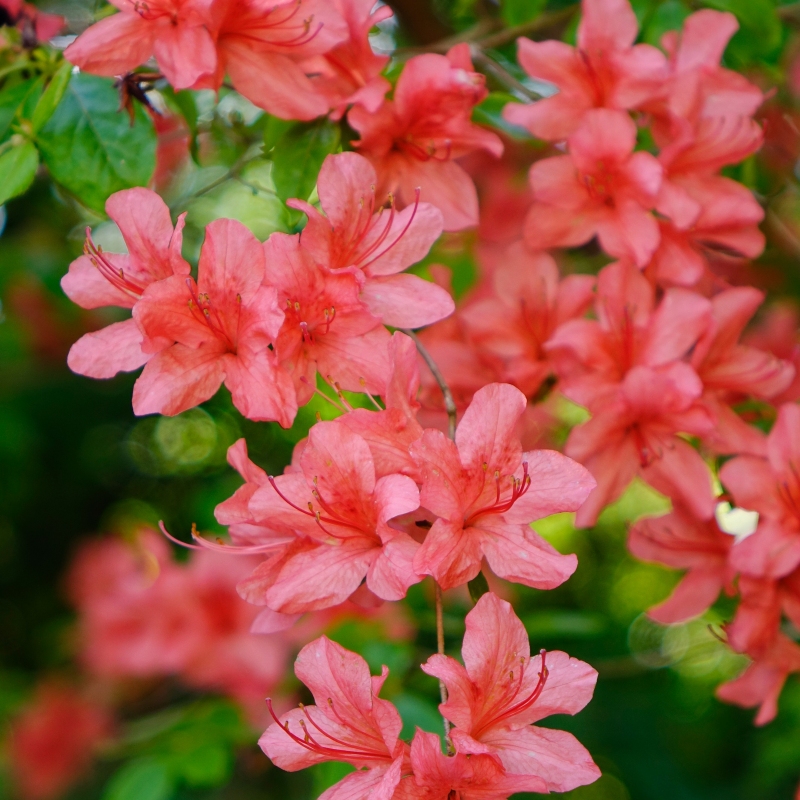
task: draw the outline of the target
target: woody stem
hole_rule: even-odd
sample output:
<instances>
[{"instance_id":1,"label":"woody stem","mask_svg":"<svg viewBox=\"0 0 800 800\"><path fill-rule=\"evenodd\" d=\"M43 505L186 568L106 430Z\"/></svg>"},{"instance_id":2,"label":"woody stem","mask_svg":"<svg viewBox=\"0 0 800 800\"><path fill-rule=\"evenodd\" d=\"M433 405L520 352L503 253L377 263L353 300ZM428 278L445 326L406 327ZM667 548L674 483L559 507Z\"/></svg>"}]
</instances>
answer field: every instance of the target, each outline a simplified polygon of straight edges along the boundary
<instances>
[{"instance_id":1,"label":"woody stem","mask_svg":"<svg viewBox=\"0 0 800 800\"><path fill-rule=\"evenodd\" d=\"M439 584L435 580L435 608L437 635L437 653L444 656L445 650L444 630L443 621L443 613L442 590ZM448 692L444 681L440 679L440 694L442 703L446 703L448 699ZM449 740L450 725L447 719L443 718L445 737Z\"/></svg>"},{"instance_id":2,"label":"woody stem","mask_svg":"<svg viewBox=\"0 0 800 800\"><path fill-rule=\"evenodd\" d=\"M448 418L448 434L450 439L455 439L455 435L457 416L457 410L456 405L449 387L442 374L438 366L428 351L418 338L415 332L409 329L399 329L413 340L420 355L425 362L432 374L443 395L444 403Z\"/></svg>"}]
</instances>

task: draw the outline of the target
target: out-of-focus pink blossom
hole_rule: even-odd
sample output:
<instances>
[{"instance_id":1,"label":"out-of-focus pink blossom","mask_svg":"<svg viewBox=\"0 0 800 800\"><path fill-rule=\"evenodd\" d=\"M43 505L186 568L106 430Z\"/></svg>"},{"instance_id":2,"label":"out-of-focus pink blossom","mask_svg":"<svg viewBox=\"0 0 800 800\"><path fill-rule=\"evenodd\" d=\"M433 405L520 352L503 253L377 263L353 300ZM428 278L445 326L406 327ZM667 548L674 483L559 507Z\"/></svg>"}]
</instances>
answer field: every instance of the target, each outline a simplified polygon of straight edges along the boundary
<instances>
[{"instance_id":1,"label":"out-of-focus pink blossom","mask_svg":"<svg viewBox=\"0 0 800 800\"><path fill-rule=\"evenodd\" d=\"M536 137L552 141L564 140L578 128L588 110L598 108L621 110L632 109L664 93L668 73L667 60L661 51L649 45L634 45L638 32L638 22L628 0L583 0L581 21L578 28L576 49L555 39L538 43L522 37L518 41L518 62L532 78L557 85L559 93L528 105L510 104L504 108L504 117L511 122L525 127Z\"/></svg>"},{"instance_id":2,"label":"out-of-focus pink blossom","mask_svg":"<svg viewBox=\"0 0 800 800\"><path fill-rule=\"evenodd\" d=\"M627 374L636 367L663 370L684 359L705 332L711 322L711 306L708 300L697 294L683 289L669 289L657 304L654 290L644 276L630 264L620 262L604 268L599 274L595 304L596 320L576 319L567 321L557 329L545 346L559 378L561 391L569 398L593 411L601 404L612 398Z\"/></svg>"},{"instance_id":3,"label":"out-of-focus pink blossom","mask_svg":"<svg viewBox=\"0 0 800 800\"><path fill-rule=\"evenodd\" d=\"M742 338L743 343L771 353L778 358L795 365L795 378L785 391L773 398L773 402L778 403L794 401L800 399L800 315L796 306L790 302L783 302L768 307L762 317Z\"/></svg>"},{"instance_id":4,"label":"out-of-focus pink blossom","mask_svg":"<svg viewBox=\"0 0 800 800\"><path fill-rule=\"evenodd\" d=\"M421 505L437 517L415 557L413 566L418 573L432 575L443 588L458 586L474 578L480 570L483 556L497 576L539 588L554 588L570 576L578 563L575 556L563 556L531 530L528 524L550 514L577 510L595 485L587 470L557 452L543 450L524 453L514 431L527 403L525 396L509 384L491 384L478 391L458 426L454 443L441 432L429 429L410 449L422 472Z\"/></svg>"},{"instance_id":5,"label":"out-of-focus pink blossom","mask_svg":"<svg viewBox=\"0 0 800 800\"><path fill-rule=\"evenodd\" d=\"M143 350L153 355L134 387L133 398L134 411L139 415L153 413L174 415L206 401L215 394L223 382L231 392L234 404L244 416L257 420L276 420L287 428L294 418L297 407L293 387L288 375L278 367L272 345L285 318L277 303L277 294L274 288L262 285L265 275L265 258L261 243L239 222L232 220L216 220L207 227L198 268L198 280L177 275L150 286L135 307L134 318L144 334Z\"/></svg>"},{"instance_id":6,"label":"out-of-focus pink blossom","mask_svg":"<svg viewBox=\"0 0 800 800\"><path fill-rule=\"evenodd\" d=\"M765 458L741 455L725 463L720 471L720 479L731 494L737 506L760 513L757 531L739 543L732 552L731 559L735 567L746 574L761 577L781 578L795 570L800 564L800 406L785 403L780 409L777 421L767 439L767 452Z\"/></svg>"},{"instance_id":7,"label":"out-of-focus pink blossom","mask_svg":"<svg viewBox=\"0 0 800 800\"><path fill-rule=\"evenodd\" d=\"M22 35L23 46L34 47L41 42L46 42L56 36L64 28L65 20L62 16L39 11L36 6L19 0L0 0L0 9L4 12L9 24L15 24Z\"/></svg>"},{"instance_id":8,"label":"out-of-focus pink blossom","mask_svg":"<svg viewBox=\"0 0 800 800\"><path fill-rule=\"evenodd\" d=\"M773 720L777 713L777 701L787 678L790 674L800 671L800 646L780 633L770 648L752 663L741 676L720 686L717 690L717 696L724 701L748 708L759 707L754 723L761 726Z\"/></svg>"},{"instance_id":9,"label":"out-of-focus pink blossom","mask_svg":"<svg viewBox=\"0 0 800 800\"><path fill-rule=\"evenodd\" d=\"M673 568L687 571L668 599L648 611L649 615L657 621L665 624L682 622L704 613L716 600L723 588L729 594L733 594L734 571L727 560L735 538L721 531L715 519L699 520L687 509L677 505L670 514L638 521L631 529L628 544L631 553L639 559L662 564Z\"/></svg>"},{"instance_id":10,"label":"out-of-focus pink blossom","mask_svg":"<svg viewBox=\"0 0 800 800\"><path fill-rule=\"evenodd\" d=\"M662 167L653 155L645 152L633 152L636 142L636 125L626 113L604 109L587 111L580 126L568 139L569 154L536 161L529 172L534 201L525 224L525 241L534 250L583 245L597 235L601 247L612 256L629 259L642 268L648 263L659 244L659 226L650 211L655 205L662 179Z\"/></svg>"},{"instance_id":11,"label":"out-of-focus pink blossom","mask_svg":"<svg viewBox=\"0 0 800 800\"><path fill-rule=\"evenodd\" d=\"M488 353L502 364L502 379L514 385L529 397L534 395L552 371L544 346L558 327L569 320L583 315L593 300L594 276L572 275L560 280L557 264L549 254L531 252L519 243L507 249L504 263L492 273L493 295L465 305L459 312L459 316L474 346L484 353Z\"/></svg>"},{"instance_id":12,"label":"out-of-focus pink blossom","mask_svg":"<svg viewBox=\"0 0 800 800\"><path fill-rule=\"evenodd\" d=\"M316 704L298 708L279 717L273 713L274 722L259 739L260 747L279 768L292 772L327 761L337 761L350 764L358 769L326 791L320 799L367 797L391 799L402 775L406 746L399 738L403 722L394 705L378 696L389 670L384 666L381 675L373 677L363 658L323 636L302 648L295 663L295 674L311 691Z\"/></svg>"},{"instance_id":13,"label":"out-of-focus pink blossom","mask_svg":"<svg viewBox=\"0 0 800 800\"><path fill-rule=\"evenodd\" d=\"M64 794L90 768L93 749L111 734L112 721L106 709L81 695L75 688L56 682L47 682L39 686L31 703L12 721L8 740L10 768L14 784L23 800L52 800Z\"/></svg>"},{"instance_id":14,"label":"out-of-focus pink blossom","mask_svg":"<svg viewBox=\"0 0 800 800\"><path fill-rule=\"evenodd\" d=\"M794 378L795 370L793 365L775 358L771 353L738 342L745 326L763 301L764 294L752 287L735 287L722 292L711 298L711 323L703 336L698 341L691 355L691 363L704 385L704 397L717 420L717 425L705 441L718 452L760 455L766 455L766 439L759 430L749 425L733 411L729 404L750 397L768 399L784 392Z\"/></svg>"},{"instance_id":15,"label":"out-of-focus pink blossom","mask_svg":"<svg viewBox=\"0 0 800 800\"><path fill-rule=\"evenodd\" d=\"M449 736L458 752L474 756L486 754L495 757L508 772L536 776L545 781L548 791L564 792L594 782L601 774L586 749L568 732L533 726L535 722L554 714L576 714L592 697L597 674L590 666L559 651L544 653L531 658L527 632L510 604L491 593L484 594L466 618L466 629L462 650L463 665L448 656L433 655L422 668L425 672L439 678L447 686L448 698L440 707L442 714L454 724Z\"/></svg>"},{"instance_id":16,"label":"out-of-focus pink blossom","mask_svg":"<svg viewBox=\"0 0 800 800\"><path fill-rule=\"evenodd\" d=\"M94 74L113 76L122 75L145 63L154 55L162 72L176 89L185 89L193 85L200 77L213 71L217 62L214 39L209 31L212 18L212 0L149 0L145 3L134 0L117 0L118 13L108 16L91 26L66 49L65 57L82 70Z\"/></svg>"},{"instance_id":17,"label":"out-of-focus pink blossom","mask_svg":"<svg viewBox=\"0 0 800 800\"><path fill-rule=\"evenodd\" d=\"M373 113L358 105L348 113L348 120L361 136L353 145L374 164L378 177L377 196L393 195L401 209L414 203L419 189L422 201L432 203L442 211L445 230L457 230L478 225L478 202L474 184L465 171L453 160L481 148L499 157L504 147L498 136L473 124L471 120L472 108L486 97L485 78L473 70L467 44L455 46L447 55L426 54L412 58L406 63L395 88L392 100L386 101Z\"/></svg>"},{"instance_id":18,"label":"out-of-focus pink blossom","mask_svg":"<svg viewBox=\"0 0 800 800\"><path fill-rule=\"evenodd\" d=\"M360 298L373 315L394 327L418 328L435 322L451 314L455 307L451 296L443 289L414 275L399 273L423 259L443 230L441 211L429 203L416 202L397 213L392 197L388 210L376 196L377 175L370 162L358 153L343 153L326 158L316 183L324 216L305 201L289 201L289 205L307 214L308 222L301 235L301 244L322 267L333 272L351 272L359 283Z\"/></svg>"},{"instance_id":19,"label":"out-of-focus pink blossom","mask_svg":"<svg viewBox=\"0 0 800 800\"><path fill-rule=\"evenodd\" d=\"M87 236L84 255L72 262L68 272L61 280L62 289L73 302L87 310L110 306L133 309L149 285L173 276L183 279L190 274L190 265L181 257L182 235L185 214L180 216L174 228L166 205L158 195L144 188L135 188L111 194L106 203L106 212L119 227L128 250L127 254L106 253ZM121 371L132 371L146 363L152 355L142 350L142 334L134 319L129 319L85 335L74 344L68 357L68 364L73 371L93 378L109 378Z\"/></svg>"}]
</instances>

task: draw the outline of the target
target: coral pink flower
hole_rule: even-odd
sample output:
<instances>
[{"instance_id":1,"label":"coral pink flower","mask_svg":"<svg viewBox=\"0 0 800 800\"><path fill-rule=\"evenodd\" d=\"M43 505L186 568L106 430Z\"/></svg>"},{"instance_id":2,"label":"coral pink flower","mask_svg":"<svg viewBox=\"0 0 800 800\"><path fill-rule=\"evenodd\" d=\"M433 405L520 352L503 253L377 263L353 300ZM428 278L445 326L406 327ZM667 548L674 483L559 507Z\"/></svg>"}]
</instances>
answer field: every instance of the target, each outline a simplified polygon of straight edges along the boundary
<instances>
[{"instance_id":1,"label":"coral pink flower","mask_svg":"<svg viewBox=\"0 0 800 800\"><path fill-rule=\"evenodd\" d=\"M135 0L117 0L114 4L121 12L104 18L85 31L65 50L65 57L83 71L101 75L115 76L126 73L145 63L154 55L163 74L176 89L184 89L191 86L202 76L214 70L216 62L214 41L208 27L211 21L212 0L148 0L142 3Z\"/></svg>"},{"instance_id":2,"label":"coral pink flower","mask_svg":"<svg viewBox=\"0 0 800 800\"><path fill-rule=\"evenodd\" d=\"M763 301L763 293L751 287L736 287L719 293L711 299L712 323L697 343L691 355L691 363L704 385L706 401L717 419L717 427L706 440L717 452L766 455L765 437L756 429L744 422L730 407L729 403L742 398L753 397L768 399L784 391L794 378L795 370L793 365L777 359L770 353L739 343L740 336L745 326Z\"/></svg>"},{"instance_id":3,"label":"coral pink flower","mask_svg":"<svg viewBox=\"0 0 800 800\"><path fill-rule=\"evenodd\" d=\"M552 257L545 253L532 253L519 243L506 250L505 262L492 273L493 296L477 300L460 309L459 317L476 348L502 362L502 379L513 384L529 397L534 395L552 371L544 346L557 327L569 320L583 315L593 300L594 276L572 275L559 280L558 268Z\"/></svg>"},{"instance_id":4,"label":"coral pink flower","mask_svg":"<svg viewBox=\"0 0 800 800\"><path fill-rule=\"evenodd\" d=\"M325 379L345 390L378 394L384 386L389 370L388 343L391 336L358 298L358 281L350 272L328 273L316 264L311 253L301 246L299 237L275 232L264 245L266 260L265 284L276 289L279 307L285 311L285 319L275 340L275 350L281 369L290 375L296 389L298 405L306 403L315 391L317 371Z\"/></svg>"},{"instance_id":5,"label":"coral pink flower","mask_svg":"<svg viewBox=\"0 0 800 800\"><path fill-rule=\"evenodd\" d=\"M428 429L410 449L423 474L420 504L437 517L413 561L416 572L432 575L445 590L472 580L480 570L483 556L497 576L538 588L552 588L559 585L573 573L578 562L574 555L563 556L531 530L528 524L550 514L577 510L595 485L587 471L558 452L543 450L524 453L514 430L528 403L523 393L508 384L491 384L476 392L457 429L454 443L439 431Z\"/></svg>"},{"instance_id":6,"label":"coral pink flower","mask_svg":"<svg viewBox=\"0 0 800 800\"><path fill-rule=\"evenodd\" d=\"M657 621L665 624L682 622L704 613L715 601L723 588L732 595L734 571L727 561L735 538L721 531L714 519L700 521L689 511L677 505L670 514L639 520L631 529L628 541L629 551L640 560L648 561L687 571L668 599L648 611L649 615Z\"/></svg>"},{"instance_id":7,"label":"coral pink flower","mask_svg":"<svg viewBox=\"0 0 800 800\"><path fill-rule=\"evenodd\" d=\"M778 358L795 365L795 378L786 390L776 397L772 398L774 403L794 401L800 399L800 330L800 315L796 306L790 302L784 302L770 306L766 311L762 319L743 336L743 343L771 353Z\"/></svg>"},{"instance_id":8,"label":"coral pink flower","mask_svg":"<svg viewBox=\"0 0 800 800\"><path fill-rule=\"evenodd\" d=\"M536 776L546 781L548 791L564 792L596 781L601 773L585 748L568 732L532 726L538 721L553 714L576 714L591 700L598 673L587 664L558 651L531 657L528 635L510 604L487 592L467 616L462 650L463 666L451 657L433 655L421 669L443 681L448 691L448 700L440 706L441 713L454 724L450 737L458 753L474 755L487 754L496 757L508 772Z\"/></svg>"},{"instance_id":9,"label":"coral pink flower","mask_svg":"<svg viewBox=\"0 0 800 800\"><path fill-rule=\"evenodd\" d=\"M365 659L323 636L307 645L301 650L295 663L295 674L312 692L316 705L304 706L277 717L269 706L275 721L260 738L259 744L268 757L280 768L292 772L327 761L337 761L350 764L358 769L325 792L319 800L329 800L371 796L389 800L401 778L405 749L404 743L399 739L402 723L399 713L392 703L377 696L389 672L384 665L381 675L372 677Z\"/></svg>"},{"instance_id":10,"label":"coral pink flower","mask_svg":"<svg viewBox=\"0 0 800 800\"><path fill-rule=\"evenodd\" d=\"M640 272L629 264L617 263L604 268L599 274L595 307L596 320L571 320L560 326L545 347L559 376L561 392L574 401L593 409L614 395L620 383L632 368L639 366L660 370L685 357L709 326L711 306L708 300L693 292L681 289L668 289L656 307L654 289Z\"/></svg>"},{"instance_id":11,"label":"coral pink flower","mask_svg":"<svg viewBox=\"0 0 800 800\"><path fill-rule=\"evenodd\" d=\"M34 47L41 42L46 42L57 35L65 27L65 20L62 16L40 12L34 5L18 0L0 0L0 14L4 19L4 24L14 24L22 34L22 42L25 47Z\"/></svg>"},{"instance_id":12,"label":"coral pink flower","mask_svg":"<svg viewBox=\"0 0 800 800\"><path fill-rule=\"evenodd\" d=\"M370 162L360 154L348 152L330 156L323 163L317 185L324 216L308 203L297 200L289 201L289 205L307 214L308 222L301 235L301 244L319 265L332 272L351 271L359 283L360 299L375 316L394 327L418 328L435 322L453 313L454 303L448 292L436 285L414 275L398 273L423 259L442 231L442 214L434 205L418 202L396 213L393 198L388 211L376 197L377 176Z\"/></svg>"},{"instance_id":13,"label":"coral pink flower","mask_svg":"<svg viewBox=\"0 0 800 800\"><path fill-rule=\"evenodd\" d=\"M381 74L390 57L375 54L370 46L369 33L377 24L391 16L393 11L387 6L376 7L373 0L334 0L333 4L347 24L349 35L348 39L323 55L310 58L299 64L306 75L310 76L316 92L324 97L332 110L331 118L339 120L350 105L360 104L369 112L376 112L392 85Z\"/></svg>"},{"instance_id":14,"label":"coral pink flower","mask_svg":"<svg viewBox=\"0 0 800 800\"><path fill-rule=\"evenodd\" d=\"M694 286L709 272L708 255L717 250L736 256L755 258L763 251L765 238L757 227L765 213L749 190L740 184L723 177L707 175L691 175L679 176L663 186L658 209L672 218L660 222L661 241L648 270L661 285Z\"/></svg>"},{"instance_id":15,"label":"coral pink flower","mask_svg":"<svg viewBox=\"0 0 800 800\"><path fill-rule=\"evenodd\" d=\"M597 487L576 515L576 526L583 527L593 525L602 509L620 497L637 474L655 488L684 505L699 519L710 519L714 510L714 497L709 470L700 454L677 433L705 436L713 429L714 421L705 407L697 402L702 394L702 384L692 369L686 364L675 362L657 370L650 367L637 366L628 371L615 396L596 408L591 420L573 429L565 447L566 454L586 466L597 482Z\"/></svg>"},{"instance_id":16,"label":"coral pink flower","mask_svg":"<svg viewBox=\"0 0 800 800\"><path fill-rule=\"evenodd\" d=\"M173 415L204 402L214 395L223 382L231 392L234 404L244 416L257 420L276 420L288 428L296 412L295 394L289 377L277 367L273 352L269 349L283 321L283 314L277 306L275 289L261 285L265 275L264 252L261 243L240 223L233 220L216 220L208 226L200 257L197 283L191 278L175 276L150 286L135 307L134 318L146 337L142 346L147 353L155 353L135 385L133 395L134 412L140 415L154 413Z\"/></svg>"},{"instance_id":17,"label":"coral pink flower","mask_svg":"<svg viewBox=\"0 0 800 800\"><path fill-rule=\"evenodd\" d=\"M659 244L659 226L649 210L654 207L662 179L662 168L655 157L645 152L633 152L636 142L636 125L626 113L605 109L587 111L580 126L568 139L569 154L536 161L529 172L535 200L525 224L525 242L534 250L583 245L597 235L601 247L612 256L628 258L641 268L647 264Z\"/></svg>"},{"instance_id":18,"label":"coral pink flower","mask_svg":"<svg viewBox=\"0 0 800 800\"><path fill-rule=\"evenodd\" d=\"M205 73L211 73L192 88L220 88L227 73L236 89L256 105L281 118L309 120L326 113L329 107L327 99L318 93L299 62L326 52L347 39L348 29L335 4L325 0L220 0L214 8L213 29L216 37L217 61L211 60Z\"/></svg>"},{"instance_id":19,"label":"coral pink flower","mask_svg":"<svg viewBox=\"0 0 800 800\"><path fill-rule=\"evenodd\" d=\"M174 276L188 276L191 266L181 257L182 233L185 215L180 216L174 229L166 203L157 195L143 187L116 192L106 200L106 212L119 227L128 249L128 254L106 253L94 243L88 234L84 248L85 254L71 263L69 271L61 280L61 286L69 298L83 308L90 309L108 306L132 308L150 284ZM141 351L142 335L134 319L112 324L101 330L86 334L71 347L67 363L74 372L96 378L109 378L121 371L133 371L149 361L150 354Z\"/></svg>"},{"instance_id":20,"label":"coral pink flower","mask_svg":"<svg viewBox=\"0 0 800 800\"><path fill-rule=\"evenodd\" d=\"M664 101L648 109L654 116L653 132L656 142L662 149L660 159L671 176L700 172L709 174L728 164L738 163L757 150L764 138L760 127L750 118L763 101L763 93L738 73L721 68L719 63L729 40L739 27L733 14L704 9L686 18L682 33L668 32L662 40L670 56L672 78Z\"/></svg>"},{"instance_id":21,"label":"coral pink flower","mask_svg":"<svg viewBox=\"0 0 800 800\"><path fill-rule=\"evenodd\" d=\"M37 689L33 700L11 724L9 735L9 766L20 797L24 800L48 800L62 796L90 768L93 749L111 733L112 722L108 713L105 709L81 696L76 689L56 683L42 683Z\"/></svg>"},{"instance_id":22,"label":"coral pink flower","mask_svg":"<svg viewBox=\"0 0 800 800\"><path fill-rule=\"evenodd\" d=\"M800 623L800 567L781 579L755 577L745 574L740 575L738 582L740 601L734 620L725 628L729 644L735 651L747 653L755 657L760 656L774 641L780 629L783 612L796 628Z\"/></svg>"},{"instance_id":23,"label":"coral pink flower","mask_svg":"<svg viewBox=\"0 0 800 800\"><path fill-rule=\"evenodd\" d=\"M737 545L731 554L732 564L751 576L781 578L795 570L800 564L800 407L793 404L786 404L780 408L777 421L767 439L767 458L745 455L739 456L725 463L720 471L720 480L732 495L737 506L758 512L760 516L757 531Z\"/></svg>"},{"instance_id":24,"label":"coral pink flower","mask_svg":"<svg viewBox=\"0 0 800 800\"><path fill-rule=\"evenodd\" d=\"M389 348L392 367L386 388L381 394L385 406L384 410L353 409L339 418L340 422L359 435L367 442L374 460L377 477L397 473L407 475L417 481L420 472L410 453L410 445L422 436L423 430L416 417L420 404L416 400L420 382L419 375L417 349L413 341L403 333L397 332L393 335Z\"/></svg>"},{"instance_id":25,"label":"coral pink flower","mask_svg":"<svg viewBox=\"0 0 800 800\"><path fill-rule=\"evenodd\" d=\"M439 736L417 729L411 745L410 762L413 774L403 779L394 796L394 800L450 800L455 797L461 800L507 800L510 795L522 792L547 792L546 783L536 775L507 773L495 758L484 754L472 755L457 752L453 755L443 754Z\"/></svg>"},{"instance_id":26,"label":"coral pink flower","mask_svg":"<svg viewBox=\"0 0 800 800\"><path fill-rule=\"evenodd\" d=\"M755 725L765 725L777 715L777 701L787 677L792 673L800 671L800 647L783 634L779 634L774 643L768 651L754 661L741 676L720 686L716 693L720 699L746 708L760 707L755 719Z\"/></svg>"},{"instance_id":27,"label":"coral pink flower","mask_svg":"<svg viewBox=\"0 0 800 800\"><path fill-rule=\"evenodd\" d=\"M395 88L392 101L386 101L374 114L357 105L348 113L348 121L362 136L354 145L374 164L378 177L377 193L379 197L392 193L401 208L414 203L420 188L422 201L433 203L442 211L445 230L458 230L478 224L478 204L475 186L465 171L452 160L482 148L499 157L504 147L497 135L471 123L472 108L486 97L484 77L473 71L467 44L454 48L446 56L427 54L412 58L406 63Z\"/></svg>"},{"instance_id":28,"label":"coral pink flower","mask_svg":"<svg viewBox=\"0 0 800 800\"><path fill-rule=\"evenodd\" d=\"M628 0L582 0L583 13L577 35L577 48L552 40L537 43L525 38L518 39L518 62L531 77L554 84L559 88L559 93L529 105L511 103L504 110L504 116L509 122L526 127L535 137L553 141L565 139L577 129L587 111L594 108L631 109L662 93L668 74L666 58L657 48L647 45L634 45L638 32L638 23Z\"/></svg>"},{"instance_id":29,"label":"coral pink flower","mask_svg":"<svg viewBox=\"0 0 800 800\"><path fill-rule=\"evenodd\" d=\"M413 512L419 507L419 490L409 477L397 474L376 478L373 458L366 442L339 422L322 422L313 427L299 457L299 470L276 478L254 493L248 507L255 520L270 526L280 525L291 530L307 544L297 552L288 554L278 568L256 573L247 585L246 597L285 614L297 614L333 606L347 600L366 578L366 586L381 599L394 600L404 597L409 586L421 580L411 565L418 546L406 533L391 527L390 522L395 517Z\"/></svg>"}]
</instances>

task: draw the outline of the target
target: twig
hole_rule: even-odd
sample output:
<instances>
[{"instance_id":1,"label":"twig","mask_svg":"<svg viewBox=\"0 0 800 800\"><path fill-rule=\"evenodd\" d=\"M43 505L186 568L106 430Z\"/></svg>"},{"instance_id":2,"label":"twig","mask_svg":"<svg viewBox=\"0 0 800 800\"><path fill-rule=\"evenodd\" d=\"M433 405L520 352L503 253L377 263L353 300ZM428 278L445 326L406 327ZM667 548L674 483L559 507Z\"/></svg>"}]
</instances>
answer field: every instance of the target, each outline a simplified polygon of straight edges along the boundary
<instances>
[{"instance_id":1,"label":"twig","mask_svg":"<svg viewBox=\"0 0 800 800\"><path fill-rule=\"evenodd\" d=\"M448 434L451 439L455 440L455 434L457 418L457 408L450 389L441 372L438 366L428 351L413 331L409 329L399 329L404 333L410 337L414 342L420 355L430 370L443 395L444 403L448 418Z\"/></svg>"},{"instance_id":2,"label":"twig","mask_svg":"<svg viewBox=\"0 0 800 800\"><path fill-rule=\"evenodd\" d=\"M787 4L783 6L778 6L775 10L776 15L780 18L787 18L800 17L800 2L794 2L796 3Z\"/></svg>"},{"instance_id":3,"label":"twig","mask_svg":"<svg viewBox=\"0 0 800 800\"><path fill-rule=\"evenodd\" d=\"M442 590L438 582L434 581L435 591L435 602L437 637L437 652L441 655L445 655L445 646L443 616L443 605ZM444 681L440 679L439 683L440 687L440 694L442 703L446 703L448 699L448 692ZM443 722L446 740L447 738L449 742L450 724L446 717L443 717Z\"/></svg>"},{"instance_id":4,"label":"twig","mask_svg":"<svg viewBox=\"0 0 800 800\"><path fill-rule=\"evenodd\" d=\"M533 101L541 99L541 95L533 91L527 87L510 73L496 61L487 55L480 49L478 45L472 45L471 50L473 60L477 65L493 75L498 80L508 88L513 90L524 98Z\"/></svg>"},{"instance_id":5,"label":"twig","mask_svg":"<svg viewBox=\"0 0 800 800\"><path fill-rule=\"evenodd\" d=\"M570 18L579 9L579 4L574 4L558 11L542 14L531 21L497 32L475 42L482 48L492 48L499 47L513 41L518 38L558 24Z\"/></svg>"}]
</instances>

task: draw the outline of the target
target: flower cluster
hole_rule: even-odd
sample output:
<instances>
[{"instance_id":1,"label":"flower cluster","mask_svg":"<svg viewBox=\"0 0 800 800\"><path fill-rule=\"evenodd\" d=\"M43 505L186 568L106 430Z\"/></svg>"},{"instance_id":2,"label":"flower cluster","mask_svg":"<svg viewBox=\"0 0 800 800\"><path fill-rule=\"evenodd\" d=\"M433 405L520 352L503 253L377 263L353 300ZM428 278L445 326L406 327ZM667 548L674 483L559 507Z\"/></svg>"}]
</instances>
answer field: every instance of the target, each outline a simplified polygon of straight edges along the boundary
<instances>
[{"instance_id":1,"label":"flower cluster","mask_svg":"<svg viewBox=\"0 0 800 800\"><path fill-rule=\"evenodd\" d=\"M557 93L530 104L508 103L503 116L555 148L530 167L529 187L510 198L488 189L480 227L482 276L457 307L440 268L432 266L433 283L405 270L422 261L443 231L459 231L479 223L478 198L468 159L503 155L502 140L470 120L487 91L465 45L408 59L392 89L366 37L386 12L360 0L285 0L267 8L250 0L222 3L125 0L119 12L88 29L66 52L84 70L116 75L155 57L173 87L220 87L226 73L238 91L273 114L291 119L342 118L359 134L352 151L328 156L317 179L318 206L301 197L287 203L308 218L300 234L274 233L263 244L237 221L221 219L208 224L195 279L181 252L182 215L174 227L167 206L149 189L131 189L108 198L107 211L123 233L128 253L108 254L91 240L63 280L64 291L83 308L130 307L132 318L82 337L69 352L71 369L100 379L144 366L132 392L135 413L177 414L210 399L224 382L244 417L288 425L316 392L331 401L341 416L313 425L282 475L268 475L249 459L244 439L231 446L227 458L246 483L215 509L232 542L196 541L203 548L259 560L254 570L226 577L251 605L246 625L262 633L286 631L305 613L334 608L349 600L396 601L429 575L440 591L461 587L486 570L510 582L547 590L566 582L578 564L533 532L530 524L553 513L576 512L576 526L589 528L637 477L673 501L670 514L635 524L629 546L636 556L688 571L673 596L651 612L659 622L679 622L705 612L723 591L740 599L726 635L732 647L754 659L744 675L720 688L719 697L747 706L761 705L757 722L771 720L786 675L800 670L800 648L784 620L800 629L800 421L796 343L771 329L742 337L765 295L732 279L733 266L762 253L761 207L747 188L721 173L759 149L763 134L753 116L765 97L759 88L719 63L737 24L731 13L699 10L657 47L635 43L639 28L628 0L585 0L576 43L519 41L519 62L532 79L554 85ZM291 771L327 760L345 761L358 770L323 796L328 800L356 797L498 800L518 791L567 791L599 775L589 755L569 734L531 726L549 713L576 713L589 700L596 674L561 652L531 657L526 633L508 604L486 593L468 616L462 664L438 652L422 668L443 684L442 715L453 724L445 755L437 736L418 731L410 745L400 740L401 720L363 660L323 637L302 650L295 669L317 702L277 718L261 743L276 765ZM95 614L93 589L81 589L94 662L109 671L118 652L144 661L124 669L180 671L203 686L224 682L240 628L231 622L209 647L205 617L159 617L166 629L128 625L129 600L109 602L101 586ZM206 552L184 569L163 564L159 593L142 601L170 608L169 594L204 593L204 565L217 557ZM584 407L589 417L570 431L562 450L534 448L553 413L555 398ZM760 515L755 534L733 538L714 516L724 500ZM565 248L579 248L605 265L595 275L561 274ZM132 557L109 552L104 572L126 587ZM374 407L353 409L344 392L363 393ZM118 633L141 638L138 647L114 648ZM526 213L504 217L505 203ZM451 436L441 432L443 406Z\"/></svg>"},{"instance_id":2,"label":"flower cluster","mask_svg":"<svg viewBox=\"0 0 800 800\"><path fill-rule=\"evenodd\" d=\"M410 745L399 738L403 722L394 705L378 696L389 671L384 667L380 677L371 677L365 660L324 637L307 645L298 656L294 670L314 697L315 703L278 716L259 741L263 751L280 767L291 772L326 761L341 761L357 769L321 796L325 798L378 796L396 800L446 800L452 798L503 800L515 792L567 791L594 781L601 774L588 753L570 733L534 725L552 714L576 714L591 700L597 675L590 666L559 651L531 656L528 635L510 605L490 592L482 597L467 617L462 653L464 664L444 655L433 656L421 669L445 682L450 698L439 709L451 723L448 754L443 753L439 736L417 729Z\"/></svg>"}]
</instances>

